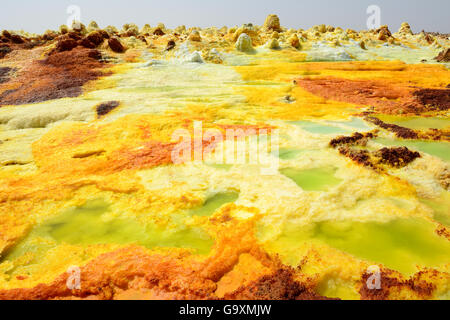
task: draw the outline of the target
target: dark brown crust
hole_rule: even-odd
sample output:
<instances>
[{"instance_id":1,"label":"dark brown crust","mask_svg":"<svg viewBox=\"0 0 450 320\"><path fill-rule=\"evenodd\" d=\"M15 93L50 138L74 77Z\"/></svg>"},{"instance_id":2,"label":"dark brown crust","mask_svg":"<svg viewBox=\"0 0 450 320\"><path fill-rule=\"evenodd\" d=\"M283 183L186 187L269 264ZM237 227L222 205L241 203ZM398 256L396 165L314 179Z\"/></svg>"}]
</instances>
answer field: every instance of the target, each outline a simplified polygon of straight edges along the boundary
<instances>
[{"instance_id":1,"label":"dark brown crust","mask_svg":"<svg viewBox=\"0 0 450 320\"><path fill-rule=\"evenodd\" d=\"M99 117L103 116L107 114L116 108L120 105L120 102L116 101L108 101L97 106L96 108L96 112L98 116Z\"/></svg>"},{"instance_id":2,"label":"dark brown crust","mask_svg":"<svg viewBox=\"0 0 450 320\"><path fill-rule=\"evenodd\" d=\"M360 145L364 145L367 143L367 139L371 139L375 137L376 133L375 132L371 132L363 134L358 132L357 132L350 136L342 136L332 139L329 144L331 147L335 148L340 145L353 145L357 144Z\"/></svg>"},{"instance_id":3,"label":"dark brown crust","mask_svg":"<svg viewBox=\"0 0 450 320\"><path fill-rule=\"evenodd\" d=\"M374 152L371 152L367 150L352 148L356 145L364 146L367 144L367 140L375 137L377 132L371 132L363 134L357 132L350 136L342 136L332 139L329 144L330 147L335 148L339 147L338 150L340 154L345 156L357 163L375 170L384 171L380 164L383 164L398 168L404 167L416 159L420 157L420 153L410 150L406 147L386 147Z\"/></svg>"},{"instance_id":4,"label":"dark brown crust","mask_svg":"<svg viewBox=\"0 0 450 320\"><path fill-rule=\"evenodd\" d=\"M348 147L340 147L339 149L339 153L347 157L353 161L364 166L369 167L375 169L374 165L371 161L370 152L366 150L358 150L352 149Z\"/></svg>"},{"instance_id":5,"label":"dark brown crust","mask_svg":"<svg viewBox=\"0 0 450 320\"><path fill-rule=\"evenodd\" d=\"M416 139L419 137L417 133L413 130L408 128L402 127L394 124L390 124L386 123L379 119L375 117L366 117L363 119L374 124L378 126L379 127L394 133L397 137L405 139Z\"/></svg>"},{"instance_id":6,"label":"dark brown crust","mask_svg":"<svg viewBox=\"0 0 450 320\"><path fill-rule=\"evenodd\" d=\"M434 59L439 62L450 62L450 48L448 48L446 49L439 53L440 54L436 57Z\"/></svg>"},{"instance_id":7,"label":"dark brown crust","mask_svg":"<svg viewBox=\"0 0 450 320\"><path fill-rule=\"evenodd\" d=\"M8 81L10 75L13 70L12 68L6 67L0 67L0 84Z\"/></svg>"},{"instance_id":8,"label":"dark brown crust","mask_svg":"<svg viewBox=\"0 0 450 320\"><path fill-rule=\"evenodd\" d=\"M450 241L450 230L445 226L440 224L435 231L436 231L436 234L440 236L445 238Z\"/></svg>"},{"instance_id":9,"label":"dark brown crust","mask_svg":"<svg viewBox=\"0 0 450 320\"><path fill-rule=\"evenodd\" d=\"M387 300L391 298L390 295L393 292L405 289L415 295L419 299L430 299L435 289L436 289L434 285L422 279L425 275L438 276L438 271L432 270L421 271L417 273L409 279L402 279L402 276L396 272L388 269L382 269L380 272L380 289L369 289L366 284L368 280L373 274L366 272L362 276L361 286L359 292L362 300Z\"/></svg>"},{"instance_id":10,"label":"dark brown crust","mask_svg":"<svg viewBox=\"0 0 450 320\"><path fill-rule=\"evenodd\" d=\"M397 147L389 148L385 147L377 151L375 155L380 158L380 162L386 164L391 165L389 166L400 168L406 166L417 158L420 158L420 154L421 153L409 150L407 147Z\"/></svg>"},{"instance_id":11,"label":"dark brown crust","mask_svg":"<svg viewBox=\"0 0 450 320\"><path fill-rule=\"evenodd\" d=\"M7 54L11 52L12 50L10 46L6 44L0 44L0 59L4 58L6 55Z\"/></svg>"},{"instance_id":12,"label":"dark brown crust","mask_svg":"<svg viewBox=\"0 0 450 320\"><path fill-rule=\"evenodd\" d=\"M436 110L444 111L450 109L450 89L421 89L413 92L414 97L424 106L431 106L427 109L431 110L438 109ZM450 58L450 49L448 49L448 58Z\"/></svg>"},{"instance_id":13,"label":"dark brown crust","mask_svg":"<svg viewBox=\"0 0 450 320\"><path fill-rule=\"evenodd\" d=\"M450 91L448 88L438 89L429 89L413 87L406 85L399 85L379 80L353 80L330 77L324 78L308 78L296 79L296 84L316 95L327 99L360 105L368 106L380 113L393 114L420 114L432 111L443 111L448 110L450 106L449 97Z\"/></svg>"},{"instance_id":14,"label":"dark brown crust","mask_svg":"<svg viewBox=\"0 0 450 320\"><path fill-rule=\"evenodd\" d=\"M379 119L373 116L369 116L368 114L364 114L364 120L372 123L383 129L384 129L393 133L399 138L404 139L418 139L440 141L438 140L449 141L450 139L450 132L447 130L442 130L431 128L426 131L419 131L397 125L393 124L386 123Z\"/></svg>"},{"instance_id":15,"label":"dark brown crust","mask_svg":"<svg viewBox=\"0 0 450 320\"><path fill-rule=\"evenodd\" d=\"M123 53L125 50L124 46L122 44L118 38L116 37L112 37L108 40L108 44L112 51L119 53Z\"/></svg>"},{"instance_id":16,"label":"dark brown crust","mask_svg":"<svg viewBox=\"0 0 450 320\"><path fill-rule=\"evenodd\" d=\"M20 71L18 77L3 84L6 85L14 85L16 89L3 91L0 95L0 104L7 105L16 105L34 103L67 97L76 97L82 93L82 86L87 82L96 79L104 74L99 70L106 65L98 60L102 55L96 50L86 49L78 47L70 51L55 52L44 60L33 61L31 65L28 69Z\"/></svg>"},{"instance_id":17,"label":"dark brown crust","mask_svg":"<svg viewBox=\"0 0 450 320\"><path fill-rule=\"evenodd\" d=\"M315 293L311 290L306 288L303 284L295 280L294 269L287 267L276 270L273 274L264 276L246 286L241 287L232 293L225 295L223 298L233 300L340 300L336 299L326 298Z\"/></svg>"}]
</instances>

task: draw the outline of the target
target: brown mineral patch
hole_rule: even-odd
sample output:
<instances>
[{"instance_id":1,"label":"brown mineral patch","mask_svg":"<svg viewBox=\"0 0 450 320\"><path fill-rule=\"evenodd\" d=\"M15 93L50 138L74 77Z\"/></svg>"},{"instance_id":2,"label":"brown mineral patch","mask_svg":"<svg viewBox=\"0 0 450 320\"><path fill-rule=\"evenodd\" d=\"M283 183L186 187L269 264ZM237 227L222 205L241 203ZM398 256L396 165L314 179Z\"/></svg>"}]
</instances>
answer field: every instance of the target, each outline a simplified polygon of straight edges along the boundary
<instances>
[{"instance_id":1,"label":"brown mineral patch","mask_svg":"<svg viewBox=\"0 0 450 320\"><path fill-rule=\"evenodd\" d=\"M0 84L8 81L9 80L9 76L13 70L12 68L6 67L0 67Z\"/></svg>"},{"instance_id":2,"label":"brown mineral patch","mask_svg":"<svg viewBox=\"0 0 450 320\"><path fill-rule=\"evenodd\" d=\"M366 146L368 139L374 138L377 134L371 132L363 134L357 132L350 136L342 136L332 139L329 144L330 147L335 148L339 147L338 152L357 163L370 168L383 171L383 169L379 164L384 164L398 168L404 167L416 159L420 157L420 153L410 150L406 147L386 147L376 151L372 151L362 149L354 148L356 146Z\"/></svg>"},{"instance_id":3,"label":"brown mineral patch","mask_svg":"<svg viewBox=\"0 0 450 320\"><path fill-rule=\"evenodd\" d=\"M112 37L108 40L108 44L112 51L119 53L123 53L125 50L124 46L122 44L118 38L116 37Z\"/></svg>"},{"instance_id":4,"label":"brown mineral patch","mask_svg":"<svg viewBox=\"0 0 450 320\"><path fill-rule=\"evenodd\" d=\"M444 168L437 176L437 178L439 182L443 189L448 190L450 189L450 168Z\"/></svg>"},{"instance_id":5,"label":"brown mineral patch","mask_svg":"<svg viewBox=\"0 0 450 320\"><path fill-rule=\"evenodd\" d=\"M347 157L353 161L364 166L374 168L374 166L372 162L371 161L370 152L366 150L358 150L352 149L348 147L340 147L339 149L339 153Z\"/></svg>"},{"instance_id":6,"label":"brown mineral patch","mask_svg":"<svg viewBox=\"0 0 450 320\"><path fill-rule=\"evenodd\" d=\"M445 238L450 241L450 231L447 227L443 225L439 225L439 227L435 230L436 234L442 237L446 237Z\"/></svg>"},{"instance_id":7,"label":"brown mineral patch","mask_svg":"<svg viewBox=\"0 0 450 320\"><path fill-rule=\"evenodd\" d=\"M365 134L362 134L358 132L357 132L350 136L342 136L332 139L329 144L331 147L335 148L340 145L352 145L356 144L360 145L365 146L367 142L367 139L371 139L375 137L375 133L370 132Z\"/></svg>"},{"instance_id":8,"label":"brown mineral patch","mask_svg":"<svg viewBox=\"0 0 450 320\"><path fill-rule=\"evenodd\" d=\"M18 77L10 81L0 85L0 104L9 105L16 105L34 103L67 97L76 97L82 93L82 86L87 82L96 79L104 74L99 70L105 65L97 60L102 55L97 51L78 47L71 51L66 51L55 53L43 60L33 61L30 66L21 70Z\"/></svg>"},{"instance_id":9,"label":"brown mineral patch","mask_svg":"<svg viewBox=\"0 0 450 320\"><path fill-rule=\"evenodd\" d=\"M389 148L385 147L377 151L375 155L380 158L380 162L398 168L403 167L407 165L416 159L420 157L420 153L409 150L407 147L393 147Z\"/></svg>"},{"instance_id":10,"label":"brown mineral patch","mask_svg":"<svg viewBox=\"0 0 450 320\"><path fill-rule=\"evenodd\" d=\"M120 102L116 101L111 101L100 104L96 108L96 112L99 117L103 116L107 114L116 108L120 105Z\"/></svg>"},{"instance_id":11,"label":"brown mineral patch","mask_svg":"<svg viewBox=\"0 0 450 320\"><path fill-rule=\"evenodd\" d=\"M448 48L446 49L439 53L440 54L436 57L434 59L439 62L450 62L450 48Z\"/></svg>"},{"instance_id":12,"label":"brown mineral patch","mask_svg":"<svg viewBox=\"0 0 450 320\"><path fill-rule=\"evenodd\" d=\"M384 122L377 118L373 117L366 117L365 120L374 124L386 130L393 132L397 137L405 139L416 139L418 138L418 134L414 130L396 125L394 124L389 124Z\"/></svg>"},{"instance_id":13,"label":"brown mineral patch","mask_svg":"<svg viewBox=\"0 0 450 320\"><path fill-rule=\"evenodd\" d=\"M419 272L408 279L404 279L402 275L394 271L387 269L382 269L380 273L380 289L369 289L366 283L373 274L365 273L362 276L362 284L359 292L362 300L380 300L397 299L396 295L403 291L403 294L407 295L407 298L412 299L430 299L436 287L432 283L427 281L429 279L440 276L439 272L434 270L428 270Z\"/></svg>"},{"instance_id":14,"label":"brown mineral patch","mask_svg":"<svg viewBox=\"0 0 450 320\"><path fill-rule=\"evenodd\" d=\"M293 269L288 267L284 267L277 270L273 273L269 275L265 275L246 286L241 287L232 293L225 295L224 299L241 300L339 300L326 298L317 294L303 284L295 280L295 275Z\"/></svg>"},{"instance_id":15,"label":"brown mineral patch","mask_svg":"<svg viewBox=\"0 0 450 320\"><path fill-rule=\"evenodd\" d=\"M446 141L450 141L450 131L448 130L433 129L429 129L426 131L422 132L418 132L419 136L420 139L429 140L434 140L436 141L441 140Z\"/></svg>"},{"instance_id":16,"label":"brown mineral patch","mask_svg":"<svg viewBox=\"0 0 450 320\"><path fill-rule=\"evenodd\" d=\"M436 108L439 110L444 111L450 109L450 89L421 89L413 92L414 97L424 106L429 106L432 108Z\"/></svg>"},{"instance_id":17,"label":"brown mineral patch","mask_svg":"<svg viewBox=\"0 0 450 320\"><path fill-rule=\"evenodd\" d=\"M169 51L175 48L176 44L174 40L169 40L165 49L165 51Z\"/></svg>"},{"instance_id":18,"label":"brown mineral patch","mask_svg":"<svg viewBox=\"0 0 450 320\"><path fill-rule=\"evenodd\" d=\"M447 110L450 106L450 89L419 89L401 84L396 86L386 81L378 80L352 80L329 77L326 78L311 78L297 79L296 83L308 91L316 95L327 99L360 105L375 107L377 112L388 114L418 114L429 111L438 110Z\"/></svg>"},{"instance_id":19,"label":"brown mineral patch","mask_svg":"<svg viewBox=\"0 0 450 320\"><path fill-rule=\"evenodd\" d=\"M438 140L449 141L450 139L450 131L443 129L434 129L432 128L425 131L419 131L397 125L393 124L386 123L379 119L370 115L366 114L364 120L372 123L383 129L387 130L394 133L398 138L407 139L418 139L440 141Z\"/></svg>"},{"instance_id":20,"label":"brown mineral patch","mask_svg":"<svg viewBox=\"0 0 450 320\"><path fill-rule=\"evenodd\" d=\"M7 54L11 52L12 50L10 46L5 44L1 44L3 45L0 45L0 59L4 58L6 55Z\"/></svg>"}]
</instances>

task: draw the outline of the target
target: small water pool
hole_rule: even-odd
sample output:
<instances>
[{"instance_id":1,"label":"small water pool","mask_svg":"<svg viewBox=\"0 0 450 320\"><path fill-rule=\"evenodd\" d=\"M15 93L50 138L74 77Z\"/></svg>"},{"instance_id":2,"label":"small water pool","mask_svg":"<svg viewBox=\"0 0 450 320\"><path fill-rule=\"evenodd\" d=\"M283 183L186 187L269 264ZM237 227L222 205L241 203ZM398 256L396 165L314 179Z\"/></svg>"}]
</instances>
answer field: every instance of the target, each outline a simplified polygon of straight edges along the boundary
<instances>
[{"instance_id":1,"label":"small water pool","mask_svg":"<svg viewBox=\"0 0 450 320\"><path fill-rule=\"evenodd\" d=\"M287 168L281 169L280 172L281 173L295 182L301 188L306 191L327 191L332 187L338 185L342 180L334 176L337 168L333 167L322 167L320 168L305 169Z\"/></svg>"}]
</instances>

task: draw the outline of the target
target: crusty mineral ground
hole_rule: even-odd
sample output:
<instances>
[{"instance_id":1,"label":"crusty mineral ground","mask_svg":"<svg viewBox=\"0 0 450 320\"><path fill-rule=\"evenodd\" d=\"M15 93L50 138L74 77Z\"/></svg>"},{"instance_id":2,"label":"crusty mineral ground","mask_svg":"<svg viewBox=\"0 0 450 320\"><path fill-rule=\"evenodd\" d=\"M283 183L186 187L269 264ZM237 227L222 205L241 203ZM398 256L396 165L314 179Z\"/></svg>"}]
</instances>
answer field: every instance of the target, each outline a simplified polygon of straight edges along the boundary
<instances>
[{"instance_id":1,"label":"crusty mineral ground","mask_svg":"<svg viewBox=\"0 0 450 320\"><path fill-rule=\"evenodd\" d=\"M0 37L0 299L450 299L450 180L449 64L445 58L450 44L447 36L424 32L414 35L406 22L397 33L384 26L376 30L354 31L323 25L297 30L284 28L278 17L270 14L263 26L248 24L239 27L199 28L124 25L121 30L111 26L100 29L95 22L72 29L66 26L40 35L3 30ZM235 139L245 143L243 158L238 159ZM181 145L187 150L181 161L174 161ZM73 286L74 267L79 269L79 286ZM264 149L252 149L252 141L265 145ZM369 285L377 275L381 286ZM275 143L263 144L262 134ZM216 134L215 139L203 133L207 130ZM257 153L259 162L250 162Z\"/></svg>"}]
</instances>

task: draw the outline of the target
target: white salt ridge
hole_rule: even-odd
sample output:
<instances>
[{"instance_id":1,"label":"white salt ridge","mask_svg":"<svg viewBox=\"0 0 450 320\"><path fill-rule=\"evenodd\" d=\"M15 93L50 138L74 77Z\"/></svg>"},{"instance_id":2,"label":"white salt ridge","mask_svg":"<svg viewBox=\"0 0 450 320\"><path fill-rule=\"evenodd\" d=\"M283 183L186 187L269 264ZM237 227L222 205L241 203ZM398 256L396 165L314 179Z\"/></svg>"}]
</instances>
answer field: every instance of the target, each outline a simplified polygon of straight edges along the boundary
<instances>
[{"instance_id":1,"label":"white salt ridge","mask_svg":"<svg viewBox=\"0 0 450 320\"><path fill-rule=\"evenodd\" d=\"M310 49L306 51L307 55L307 61L349 61L353 60L351 56L341 47L332 47L328 44L322 41L320 42L314 43Z\"/></svg>"},{"instance_id":2,"label":"white salt ridge","mask_svg":"<svg viewBox=\"0 0 450 320\"><path fill-rule=\"evenodd\" d=\"M178 47L178 49L175 54L175 61L177 61L183 63L204 63L204 61L202 57L201 52L197 51L191 52L188 42L184 43Z\"/></svg>"}]
</instances>

